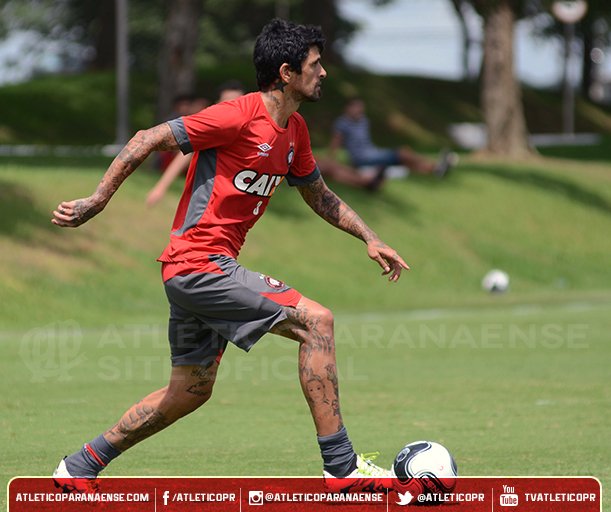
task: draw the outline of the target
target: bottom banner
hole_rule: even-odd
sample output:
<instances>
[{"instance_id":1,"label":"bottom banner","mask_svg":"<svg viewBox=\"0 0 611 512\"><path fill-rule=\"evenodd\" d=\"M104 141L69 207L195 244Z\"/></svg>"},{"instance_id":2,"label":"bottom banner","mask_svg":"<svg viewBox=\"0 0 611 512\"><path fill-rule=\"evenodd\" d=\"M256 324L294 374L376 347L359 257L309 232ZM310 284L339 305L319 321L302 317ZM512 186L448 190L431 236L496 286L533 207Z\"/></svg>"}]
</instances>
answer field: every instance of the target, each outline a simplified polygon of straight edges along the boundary
<instances>
[{"instance_id":1,"label":"bottom banner","mask_svg":"<svg viewBox=\"0 0 611 512\"><path fill-rule=\"evenodd\" d=\"M407 506L417 505L419 510L458 510L467 512L492 511L541 512L600 512L602 489L598 479L586 477L461 477L443 490L432 481L422 485L418 482L401 483L396 481L393 489L382 492L339 492L326 489L321 478L273 477L228 477L119 478L109 477L96 480L97 484L82 492L63 493L50 478L18 477L11 480L8 487L8 512L36 511L63 512L79 511L148 512L208 511L213 512L284 512L293 511L338 512L351 511L378 512L403 509Z\"/></svg>"}]
</instances>

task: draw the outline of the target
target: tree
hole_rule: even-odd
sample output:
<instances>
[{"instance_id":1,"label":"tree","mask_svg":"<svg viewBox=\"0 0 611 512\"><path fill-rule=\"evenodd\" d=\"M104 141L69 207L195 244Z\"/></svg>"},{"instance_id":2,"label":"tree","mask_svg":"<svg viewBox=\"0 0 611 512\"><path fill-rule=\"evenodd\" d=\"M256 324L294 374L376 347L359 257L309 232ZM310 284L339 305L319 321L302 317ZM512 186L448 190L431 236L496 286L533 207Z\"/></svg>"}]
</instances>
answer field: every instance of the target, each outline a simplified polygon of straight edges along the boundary
<instances>
[{"instance_id":1,"label":"tree","mask_svg":"<svg viewBox=\"0 0 611 512\"><path fill-rule=\"evenodd\" d=\"M78 30L72 30L66 22L68 10L67 0L0 0L0 39L13 39L4 58L3 67L10 68L12 72L7 73L12 80L28 79L40 73L49 72L49 55L66 70L73 71L82 69L82 57L85 48L81 43ZM1 82L7 77L3 76Z\"/></svg>"},{"instance_id":2,"label":"tree","mask_svg":"<svg viewBox=\"0 0 611 512\"><path fill-rule=\"evenodd\" d=\"M581 91L584 96L589 96L594 78L594 62L592 56L592 50L599 45L607 46L611 41L609 33L609 23L611 23L611 3L607 0L588 0L588 10L585 17L578 27L578 38L580 34L583 42L583 62L581 86Z\"/></svg>"},{"instance_id":3,"label":"tree","mask_svg":"<svg viewBox=\"0 0 611 512\"><path fill-rule=\"evenodd\" d=\"M337 2L328 0L310 0L307 2L303 2L303 12L301 18L303 22L309 24L320 25L327 41L325 49L325 61L333 63L343 63L342 55L339 47L349 40L349 39L357 29L357 25L341 17L338 11Z\"/></svg>"},{"instance_id":4,"label":"tree","mask_svg":"<svg viewBox=\"0 0 611 512\"><path fill-rule=\"evenodd\" d=\"M64 24L68 27L79 27L82 31L82 42L89 45L93 48L92 57L88 64L92 69L101 70L113 70L116 62L116 0L108 0L103 2L88 0L66 0L66 4Z\"/></svg>"},{"instance_id":5,"label":"tree","mask_svg":"<svg viewBox=\"0 0 611 512\"><path fill-rule=\"evenodd\" d=\"M167 119L172 109L173 98L178 94L192 93L195 87L196 73L195 59L198 42L200 19L202 4L201 0L174 0L171 4L167 17L163 42L158 68L159 83L158 100L158 120Z\"/></svg>"},{"instance_id":6,"label":"tree","mask_svg":"<svg viewBox=\"0 0 611 512\"><path fill-rule=\"evenodd\" d=\"M514 71L514 54L513 47L515 22L523 4L518 0L473 0L474 6L484 20L484 51L481 84L481 103L488 134L487 150L493 154L514 157L522 157L532 152L528 144L528 136L522 101L521 88Z\"/></svg>"},{"instance_id":7,"label":"tree","mask_svg":"<svg viewBox=\"0 0 611 512\"><path fill-rule=\"evenodd\" d=\"M238 59L250 59L255 38L265 23L276 15L285 14L294 22L321 25L327 39L325 62L341 62L341 47L358 28L356 24L342 18L338 6L339 0L255 0L129 0L129 41L131 69L147 72L158 70L159 96L157 111L158 118L163 119L169 114L172 100L177 94L195 92L197 64L225 62ZM44 56L48 40L64 42L66 69L82 69L86 68L114 70L116 57L115 46L115 0L0 0L0 38L14 30L28 28L40 34L40 42L33 51ZM366 0L381 6L394 0Z\"/></svg>"},{"instance_id":8,"label":"tree","mask_svg":"<svg viewBox=\"0 0 611 512\"><path fill-rule=\"evenodd\" d=\"M461 29L462 49L461 61L463 72L463 78L472 81L477 78L477 74L473 72L470 61L471 49L472 45L478 42L472 33L467 19L469 8L472 13L472 7L469 0L451 0L452 6L453 6Z\"/></svg>"},{"instance_id":9,"label":"tree","mask_svg":"<svg viewBox=\"0 0 611 512\"><path fill-rule=\"evenodd\" d=\"M576 25L575 36L582 44L582 62L581 91L584 96L588 97L593 83L595 63L592 57L592 50L597 47L605 47L611 43L609 28L611 21L611 3L607 0L587 0L588 8L585 17ZM564 37L564 28L558 20L550 16L550 22L539 34L544 37ZM554 0L544 0L541 8L542 12L550 12Z\"/></svg>"}]
</instances>

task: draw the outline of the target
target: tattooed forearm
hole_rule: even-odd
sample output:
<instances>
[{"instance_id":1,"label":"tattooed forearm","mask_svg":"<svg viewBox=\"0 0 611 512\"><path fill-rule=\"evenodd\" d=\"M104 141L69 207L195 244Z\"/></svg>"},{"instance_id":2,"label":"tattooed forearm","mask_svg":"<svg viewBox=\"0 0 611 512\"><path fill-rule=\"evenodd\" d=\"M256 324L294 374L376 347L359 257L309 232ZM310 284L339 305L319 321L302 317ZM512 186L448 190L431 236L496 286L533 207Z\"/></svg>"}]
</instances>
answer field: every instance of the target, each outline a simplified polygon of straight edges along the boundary
<instances>
[{"instance_id":1,"label":"tattooed forearm","mask_svg":"<svg viewBox=\"0 0 611 512\"><path fill-rule=\"evenodd\" d=\"M322 178L320 178L307 186L299 187L299 191L307 204L321 217L331 224L364 241L369 242L378 238L376 234L372 231L354 211L332 191L328 187Z\"/></svg>"},{"instance_id":2,"label":"tattooed forearm","mask_svg":"<svg viewBox=\"0 0 611 512\"><path fill-rule=\"evenodd\" d=\"M94 205L87 199L80 199L75 202L74 207L74 217L82 223L86 222L99 213L103 208L103 204L98 204Z\"/></svg>"}]
</instances>

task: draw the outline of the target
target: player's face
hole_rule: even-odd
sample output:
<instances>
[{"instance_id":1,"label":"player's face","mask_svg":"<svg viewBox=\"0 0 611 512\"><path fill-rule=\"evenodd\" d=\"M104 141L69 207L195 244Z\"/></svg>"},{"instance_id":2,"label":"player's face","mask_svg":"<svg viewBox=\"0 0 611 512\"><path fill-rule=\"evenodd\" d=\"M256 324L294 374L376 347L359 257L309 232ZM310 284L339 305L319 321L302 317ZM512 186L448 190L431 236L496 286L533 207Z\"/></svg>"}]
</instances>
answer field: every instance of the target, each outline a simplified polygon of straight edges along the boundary
<instances>
[{"instance_id":1,"label":"player's face","mask_svg":"<svg viewBox=\"0 0 611 512\"><path fill-rule=\"evenodd\" d=\"M302 95L305 100L312 101L318 101L322 94L322 82L327 74L321 63L321 56L317 46L311 46L308 55L302 64L302 70L301 74L297 74L295 78L294 88Z\"/></svg>"}]
</instances>

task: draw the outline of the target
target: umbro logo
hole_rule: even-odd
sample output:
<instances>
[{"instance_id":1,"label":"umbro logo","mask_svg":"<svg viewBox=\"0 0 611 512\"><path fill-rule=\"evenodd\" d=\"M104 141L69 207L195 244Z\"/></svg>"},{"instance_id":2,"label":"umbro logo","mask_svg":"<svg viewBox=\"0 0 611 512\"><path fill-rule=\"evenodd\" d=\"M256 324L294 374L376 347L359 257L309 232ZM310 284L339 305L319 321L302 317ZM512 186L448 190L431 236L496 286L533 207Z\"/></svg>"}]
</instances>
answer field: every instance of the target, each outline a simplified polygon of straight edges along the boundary
<instances>
[{"instance_id":1,"label":"umbro logo","mask_svg":"<svg viewBox=\"0 0 611 512\"><path fill-rule=\"evenodd\" d=\"M266 157L269 156L269 151L274 148L273 147L267 143L262 143L257 146L260 151L257 156L262 156Z\"/></svg>"}]
</instances>

